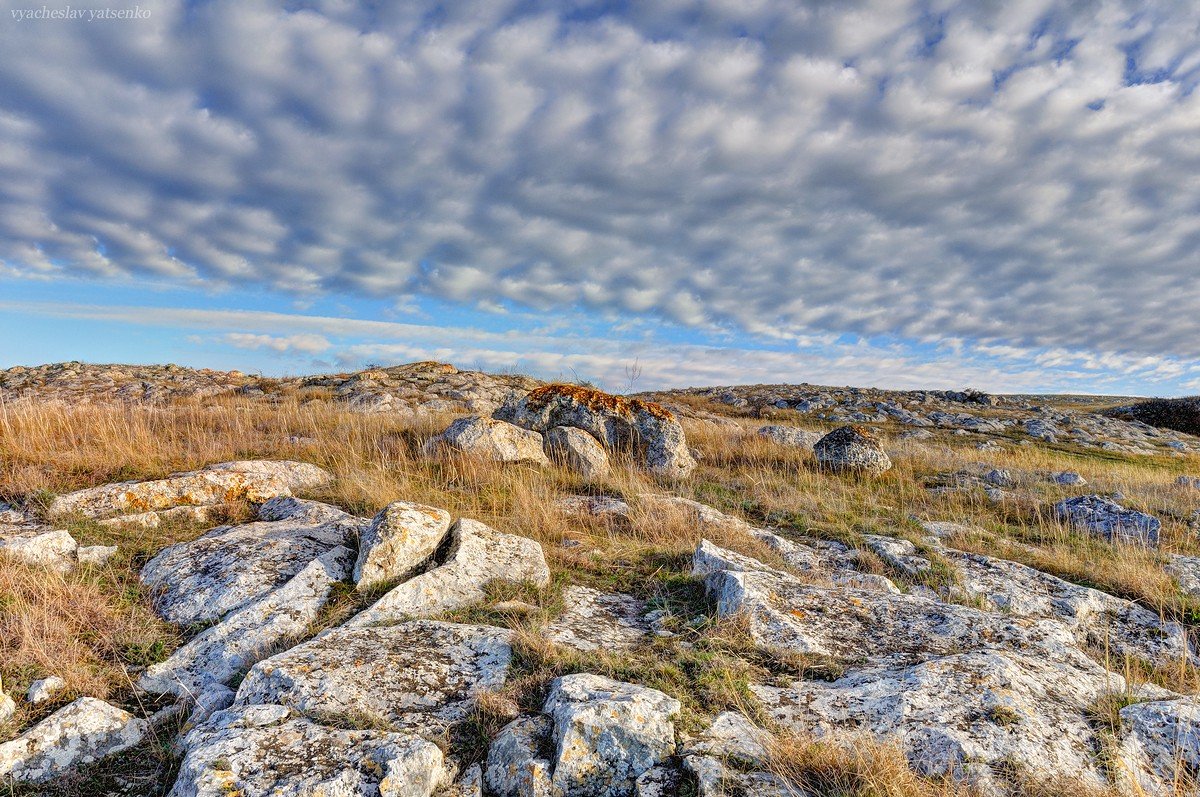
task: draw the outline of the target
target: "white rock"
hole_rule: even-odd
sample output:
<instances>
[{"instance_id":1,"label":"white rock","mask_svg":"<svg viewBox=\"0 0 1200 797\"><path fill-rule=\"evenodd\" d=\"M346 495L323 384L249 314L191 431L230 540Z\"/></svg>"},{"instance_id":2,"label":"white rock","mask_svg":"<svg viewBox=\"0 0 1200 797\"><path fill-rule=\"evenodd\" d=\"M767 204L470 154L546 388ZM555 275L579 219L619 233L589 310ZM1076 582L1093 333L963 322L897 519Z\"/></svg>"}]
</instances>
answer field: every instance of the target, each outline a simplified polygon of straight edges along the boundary
<instances>
[{"instance_id":1,"label":"white rock","mask_svg":"<svg viewBox=\"0 0 1200 797\"><path fill-rule=\"evenodd\" d=\"M0 745L0 781L9 778L16 782L45 782L67 774L79 767L90 764L139 744L148 730L147 722L96 698L83 697L60 709L13 740Z\"/></svg>"},{"instance_id":2,"label":"white rock","mask_svg":"<svg viewBox=\"0 0 1200 797\"><path fill-rule=\"evenodd\" d=\"M451 515L444 510L419 504L400 501L390 504L377 514L360 537L358 557L354 567L354 580L360 590L382 583L406 577L428 562L445 537L451 525Z\"/></svg>"},{"instance_id":3,"label":"white rock","mask_svg":"<svg viewBox=\"0 0 1200 797\"><path fill-rule=\"evenodd\" d=\"M2 681L0 681L0 728L16 715L16 705L14 700L3 691Z\"/></svg>"},{"instance_id":4,"label":"white rock","mask_svg":"<svg viewBox=\"0 0 1200 797\"><path fill-rule=\"evenodd\" d=\"M550 460L566 467L586 480L592 481L602 479L610 473L609 459L602 445L588 433L578 428L563 426L549 428L544 434L544 450Z\"/></svg>"},{"instance_id":5,"label":"white rock","mask_svg":"<svg viewBox=\"0 0 1200 797\"><path fill-rule=\"evenodd\" d=\"M856 671L832 683L802 680L785 689L767 686L752 687L773 720L797 732L853 744L855 735L866 731L886 743L899 743L914 770L927 776L959 775L967 763L995 766L1018 760L1034 772L1062 774L1098 788L1105 782L1095 763L1096 735L1086 713L1100 696L1125 687L1122 678L1085 659L1067 665L1038 656L985 650L940 657L912 666L878 666Z\"/></svg>"},{"instance_id":6,"label":"white rock","mask_svg":"<svg viewBox=\"0 0 1200 797\"><path fill-rule=\"evenodd\" d=\"M386 720L394 729L436 734L468 714L478 694L499 689L504 684L512 654L510 644L512 632L505 629L420 620L389 626L330 629L312 640L256 664L239 687L235 705L277 703L290 706L308 715L362 715Z\"/></svg>"},{"instance_id":7,"label":"white rock","mask_svg":"<svg viewBox=\"0 0 1200 797\"><path fill-rule=\"evenodd\" d=\"M116 528L156 528L166 522L205 523L210 522L229 510L229 506L224 503L196 506L180 506L162 510L117 516L96 521L102 526Z\"/></svg>"},{"instance_id":8,"label":"white rock","mask_svg":"<svg viewBox=\"0 0 1200 797\"><path fill-rule=\"evenodd\" d=\"M527 463L539 465L550 465L549 461L543 449L542 435L502 420L472 416L456 420L440 434L427 440L424 451L428 454L436 454L439 450L447 449L493 461L505 463Z\"/></svg>"},{"instance_id":9,"label":"white rock","mask_svg":"<svg viewBox=\"0 0 1200 797\"><path fill-rule=\"evenodd\" d=\"M31 704L37 704L49 700L66 686L65 680L58 676L49 676L49 677L35 681L30 686L26 695L26 700Z\"/></svg>"},{"instance_id":10,"label":"white rock","mask_svg":"<svg viewBox=\"0 0 1200 797\"><path fill-rule=\"evenodd\" d=\"M619 499L607 496L572 495L557 499L552 503L558 510L566 514L578 514L602 517L605 516L628 517L631 512L631 508L626 502Z\"/></svg>"},{"instance_id":11,"label":"white rock","mask_svg":"<svg viewBox=\"0 0 1200 797\"><path fill-rule=\"evenodd\" d=\"M453 785L438 793L438 797L483 797L483 790L484 778L481 764L474 764L467 769Z\"/></svg>"},{"instance_id":12,"label":"white rock","mask_svg":"<svg viewBox=\"0 0 1200 797\"><path fill-rule=\"evenodd\" d=\"M284 498L267 502L260 510L260 521L241 525L217 527L193 541L168 546L147 563L141 571L141 579L155 594L155 607L167 621L183 625L216 620L231 611L258 600L284 583L315 559L355 536L368 521L348 515L335 507L315 502Z\"/></svg>"},{"instance_id":13,"label":"white rock","mask_svg":"<svg viewBox=\"0 0 1200 797\"><path fill-rule=\"evenodd\" d=\"M38 530L30 532L25 532L15 536L0 538L0 553L28 563L43 566L61 572L67 572L74 567L76 560L77 543L70 533L64 530Z\"/></svg>"},{"instance_id":14,"label":"white rock","mask_svg":"<svg viewBox=\"0 0 1200 797\"><path fill-rule=\"evenodd\" d=\"M1123 507L1115 501L1098 495L1084 495L1063 500L1054 505L1056 516L1077 528L1101 536L1111 542L1120 542L1157 548L1161 524L1159 519L1145 513Z\"/></svg>"},{"instance_id":15,"label":"white rock","mask_svg":"<svg viewBox=\"0 0 1200 797\"><path fill-rule=\"evenodd\" d=\"M751 534L779 554L790 568L803 573L821 576L832 582L862 589L872 589L898 594L902 591L887 576L859 571L860 555L858 551L838 542L826 540L806 539L803 543L787 539L766 530L756 529ZM758 569L744 566L731 569Z\"/></svg>"},{"instance_id":16,"label":"white rock","mask_svg":"<svg viewBox=\"0 0 1200 797\"><path fill-rule=\"evenodd\" d=\"M1049 478L1053 482L1060 485L1073 486L1084 486L1088 482L1079 474L1072 471L1063 471L1051 474Z\"/></svg>"},{"instance_id":17,"label":"white rock","mask_svg":"<svg viewBox=\"0 0 1200 797\"><path fill-rule=\"evenodd\" d=\"M629 595L604 593L587 587L571 586L564 591L563 600L566 608L563 613L544 630L544 637L550 640L583 651L603 650L617 651L630 649L647 640L651 633L650 622L646 619L646 603Z\"/></svg>"},{"instance_id":18,"label":"white rock","mask_svg":"<svg viewBox=\"0 0 1200 797\"><path fill-rule=\"evenodd\" d=\"M336 583L346 578L350 572L352 551L338 546L315 559L281 586L255 602L233 611L216 625L202 632L173 653L166 661L148 667L138 680L139 687L147 691L188 696L198 693L211 683L227 684L254 664L281 642L302 634L316 619Z\"/></svg>"},{"instance_id":19,"label":"white rock","mask_svg":"<svg viewBox=\"0 0 1200 797\"><path fill-rule=\"evenodd\" d=\"M675 753L673 718L680 712L680 702L656 690L584 673L565 676L554 680L543 711L553 718L556 749L552 782L555 789L575 797L621 797L632 794L639 776Z\"/></svg>"},{"instance_id":20,"label":"white rock","mask_svg":"<svg viewBox=\"0 0 1200 797\"><path fill-rule=\"evenodd\" d=\"M543 715L519 717L504 727L493 741L489 749L485 779L488 788L494 797L553 797L554 792L551 780L551 762L542 756L540 751L545 747L551 736L552 726L550 718Z\"/></svg>"},{"instance_id":21,"label":"white rock","mask_svg":"<svg viewBox=\"0 0 1200 797\"><path fill-rule=\"evenodd\" d=\"M81 546L77 548L76 553L78 564L96 567L102 566L118 552L118 546L112 546L94 545L92 546Z\"/></svg>"},{"instance_id":22,"label":"white rock","mask_svg":"<svg viewBox=\"0 0 1200 797\"><path fill-rule=\"evenodd\" d=\"M425 617L476 603L486 598L485 585L492 581L529 582L540 586L549 583L549 571L540 544L531 539L498 532L480 522L461 518L451 529L452 549L446 563L401 584L385 594L373 605L351 619L346 625L358 626L397 621L412 617Z\"/></svg>"},{"instance_id":23,"label":"white rock","mask_svg":"<svg viewBox=\"0 0 1200 797\"><path fill-rule=\"evenodd\" d=\"M1126 764L1122 773L1127 779L1137 782L1127 784L1150 797L1173 797L1181 793L1176 788L1176 782L1188 783L1200 769L1200 699L1189 697L1183 699L1137 703L1120 710L1120 753Z\"/></svg>"},{"instance_id":24,"label":"white rock","mask_svg":"<svg viewBox=\"0 0 1200 797\"><path fill-rule=\"evenodd\" d=\"M101 518L119 514L142 513L175 507L219 504L241 499L258 504L276 496L292 495L293 491L313 489L331 483L333 476L317 466L299 462L252 460L230 462L211 465L201 470L173 474L163 479L125 482L84 489L57 497L50 505L50 516L77 514L92 518Z\"/></svg>"},{"instance_id":25,"label":"white rock","mask_svg":"<svg viewBox=\"0 0 1200 797\"><path fill-rule=\"evenodd\" d=\"M407 734L369 730L343 730L324 727L277 705L256 705L218 711L187 734L183 743L187 750L170 797L292 797L297 794L318 797L429 797L453 779L439 748L429 741Z\"/></svg>"}]
</instances>

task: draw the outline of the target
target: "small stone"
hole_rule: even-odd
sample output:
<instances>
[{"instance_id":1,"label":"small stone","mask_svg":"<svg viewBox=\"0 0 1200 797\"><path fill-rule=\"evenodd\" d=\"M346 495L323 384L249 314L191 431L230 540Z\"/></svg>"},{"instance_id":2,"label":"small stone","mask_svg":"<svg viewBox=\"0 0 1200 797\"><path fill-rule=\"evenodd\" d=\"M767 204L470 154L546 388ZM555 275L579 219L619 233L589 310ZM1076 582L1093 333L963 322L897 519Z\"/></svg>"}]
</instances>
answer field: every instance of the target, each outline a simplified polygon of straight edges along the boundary
<instances>
[{"instance_id":1,"label":"small stone","mask_svg":"<svg viewBox=\"0 0 1200 797\"><path fill-rule=\"evenodd\" d=\"M73 537L66 530L38 530L0 539L0 553L4 554L31 564L43 566L61 572L66 572L75 567L77 544Z\"/></svg>"},{"instance_id":2,"label":"small stone","mask_svg":"<svg viewBox=\"0 0 1200 797\"><path fill-rule=\"evenodd\" d=\"M1079 474L1072 471L1064 471L1051 474L1050 480L1056 484L1068 486L1084 486L1088 482Z\"/></svg>"},{"instance_id":3,"label":"small stone","mask_svg":"<svg viewBox=\"0 0 1200 797\"><path fill-rule=\"evenodd\" d=\"M27 692L26 699L30 704L38 704L49 700L66 686L65 680L58 676L49 676L49 677L35 681L30 686Z\"/></svg>"},{"instance_id":4,"label":"small stone","mask_svg":"<svg viewBox=\"0 0 1200 797\"><path fill-rule=\"evenodd\" d=\"M756 434L782 446L793 447L811 451L816 444L822 437L822 433L788 426L776 425L766 425L757 430Z\"/></svg>"},{"instance_id":5,"label":"small stone","mask_svg":"<svg viewBox=\"0 0 1200 797\"><path fill-rule=\"evenodd\" d=\"M80 767L114 755L139 744L148 730L147 722L96 698L83 697L60 709L14 739L0 745L0 781L8 778L16 782L45 782L68 774Z\"/></svg>"},{"instance_id":6,"label":"small stone","mask_svg":"<svg viewBox=\"0 0 1200 797\"><path fill-rule=\"evenodd\" d=\"M550 465L549 461L544 452L542 435L502 420L477 416L457 419L440 434L427 440L424 449L426 454L432 455L442 450L453 450L465 455L502 463L526 463L538 465Z\"/></svg>"},{"instance_id":7,"label":"small stone","mask_svg":"<svg viewBox=\"0 0 1200 797\"><path fill-rule=\"evenodd\" d=\"M97 567L102 566L118 552L118 546L112 546L95 545L91 546L82 546L77 549L76 553L79 564Z\"/></svg>"}]
</instances>

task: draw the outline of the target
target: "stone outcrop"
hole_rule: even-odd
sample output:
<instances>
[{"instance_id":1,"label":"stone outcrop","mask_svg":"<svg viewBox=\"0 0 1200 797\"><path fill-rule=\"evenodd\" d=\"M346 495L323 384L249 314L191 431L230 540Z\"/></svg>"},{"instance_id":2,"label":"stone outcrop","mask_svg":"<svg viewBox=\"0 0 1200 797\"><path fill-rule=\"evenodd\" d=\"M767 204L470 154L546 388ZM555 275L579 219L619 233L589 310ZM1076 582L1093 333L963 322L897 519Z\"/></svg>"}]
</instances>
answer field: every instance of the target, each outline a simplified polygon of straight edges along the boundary
<instances>
[{"instance_id":1,"label":"stone outcrop","mask_svg":"<svg viewBox=\"0 0 1200 797\"><path fill-rule=\"evenodd\" d=\"M140 743L148 731L148 724L125 711L96 698L82 697L57 711L14 739L0 745L0 781L7 779L16 782L40 783L54 779L72 770L117 754Z\"/></svg>"},{"instance_id":2,"label":"stone outcrop","mask_svg":"<svg viewBox=\"0 0 1200 797\"><path fill-rule=\"evenodd\" d=\"M1188 793L1200 768L1200 700L1194 697L1136 703L1120 710L1120 755L1128 765L1121 774L1126 786L1150 797L1173 797L1181 793Z\"/></svg>"},{"instance_id":3,"label":"stone outcrop","mask_svg":"<svg viewBox=\"0 0 1200 797\"><path fill-rule=\"evenodd\" d=\"M358 557L354 567L353 576L359 590L410 576L429 561L448 533L451 523L450 514L444 510L419 504L400 501L390 504L377 514L360 536Z\"/></svg>"},{"instance_id":4,"label":"stone outcrop","mask_svg":"<svg viewBox=\"0 0 1200 797\"><path fill-rule=\"evenodd\" d=\"M552 461L565 467L589 481L601 480L610 473L609 459L604 449L596 439L581 429L565 426L556 426L547 430L544 435L544 448L547 455Z\"/></svg>"},{"instance_id":5,"label":"stone outcrop","mask_svg":"<svg viewBox=\"0 0 1200 797\"><path fill-rule=\"evenodd\" d=\"M875 436L866 427L856 426L845 426L834 430L820 439L813 448L820 466L835 472L845 472L875 474L880 474L889 470L892 466L890 459Z\"/></svg>"},{"instance_id":6,"label":"stone outcrop","mask_svg":"<svg viewBox=\"0 0 1200 797\"><path fill-rule=\"evenodd\" d=\"M634 647L648 639L652 632L651 622L646 618L647 610L646 603L628 595L605 593L586 587L570 586L563 592L564 613L547 626L544 634L547 639L582 651L602 650L611 652Z\"/></svg>"},{"instance_id":7,"label":"stone outcrop","mask_svg":"<svg viewBox=\"0 0 1200 797\"><path fill-rule=\"evenodd\" d=\"M496 531L482 523L468 519L459 519L450 530L452 545L446 563L397 585L374 604L350 620L348 624L358 626L397 621L411 617L426 617L481 601L486 597L485 586L491 581L524 582L543 585L549 582L550 574L540 545L534 540Z\"/></svg>"},{"instance_id":8,"label":"stone outcrop","mask_svg":"<svg viewBox=\"0 0 1200 797\"><path fill-rule=\"evenodd\" d=\"M431 742L410 734L371 730L341 730L314 723L288 708L276 705L251 705L217 711L189 732L182 742L187 751L170 797L284 797L290 795L379 795L383 797L429 797L452 781L452 773L440 749Z\"/></svg>"},{"instance_id":9,"label":"stone outcrop","mask_svg":"<svg viewBox=\"0 0 1200 797\"><path fill-rule=\"evenodd\" d=\"M252 668L238 689L235 705L285 704L309 716L357 716L385 722L393 729L436 735L468 714L477 695L503 687L512 655L509 630L431 621L413 621L383 627L346 627L331 629L314 639L258 663Z\"/></svg>"},{"instance_id":10,"label":"stone outcrop","mask_svg":"<svg viewBox=\"0 0 1200 797\"><path fill-rule=\"evenodd\" d=\"M283 641L299 636L314 622L336 584L349 576L353 552L339 545L313 560L282 585L259 599L232 611L217 624L203 631L184 645L163 662L150 666L138 680L139 687L148 691L189 697L201 692L209 683L228 684Z\"/></svg>"},{"instance_id":11,"label":"stone outcrop","mask_svg":"<svg viewBox=\"0 0 1200 797\"><path fill-rule=\"evenodd\" d=\"M147 563L140 572L143 583L154 592L156 608L165 619L183 625L213 621L236 609L262 598L291 578L312 561L356 536L367 522L328 505L291 498L270 500L259 509L259 522L215 528L195 540L167 547Z\"/></svg>"},{"instance_id":12,"label":"stone outcrop","mask_svg":"<svg viewBox=\"0 0 1200 797\"><path fill-rule=\"evenodd\" d=\"M535 389L520 399L497 410L495 417L537 432L545 432L557 426L575 427L583 430L602 443L606 450L623 454L632 454L650 473L671 478L683 478L692 472L696 463L687 445L682 427L672 413L657 404L608 394L594 389L567 385L549 385Z\"/></svg>"},{"instance_id":13,"label":"stone outcrop","mask_svg":"<svg viewBox=\"0 0 1200 797\"><path fill-rule=\"evenodd\" d=\"M549 461L543 449L542 435L501 420L477 416L457 419L441 433L429 439L425 445L425 453L434 454L444 450L451 450L465 455L502 463L525 463L537 465L548 465Z\"/></svg>"},{"instance_id":14,"label":"stone outcrop","mask_svg":"<svg viewBox=\"0 0 1200 797\"><path fill-rule=\"evenodd\" d=\"M290 496L295 491L312 490L332 482L332 475L317 466L299 462L252 460L221 463L196 471L173 474L163 479L125 482L89 488L59 496L50 505L50 515L57 516L77 514L92 518L166 510L176 507L214 505L240 500L261 503L278 496Z\"/></svg>"},{"instance_id":15,"label":"stone outcrop","mask_svg":"<svg viewBox=\"0 0 1200 797\"><path fill-rule=\"evenodd\" d=\"M1097 495L1085 495L1066 499L1054 505L1054 509L1057 516L1075 528L1103 537L1108 541L1152 547L1158 546L1161 521L1151 515L1124 507L1112 499Z\"/></svg>"}]
</instances>

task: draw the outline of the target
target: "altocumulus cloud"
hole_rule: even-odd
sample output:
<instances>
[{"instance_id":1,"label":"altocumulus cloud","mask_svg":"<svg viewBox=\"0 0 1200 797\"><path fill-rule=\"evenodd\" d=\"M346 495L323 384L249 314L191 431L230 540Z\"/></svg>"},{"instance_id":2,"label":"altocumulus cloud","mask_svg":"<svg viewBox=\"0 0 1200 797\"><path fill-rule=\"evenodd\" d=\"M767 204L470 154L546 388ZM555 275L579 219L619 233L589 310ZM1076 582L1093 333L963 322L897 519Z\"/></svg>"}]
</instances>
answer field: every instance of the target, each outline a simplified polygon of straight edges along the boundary
<instances>
[{"instance_id":1,"label":"altocumulus cloud","mask_svg":"<svg viewBox=\"0 0 1200 797\"><path fill-rule=\"evenodd\" d=\"M1200 7L1191 2L797 2L518 3L164 2L147 19L113 24L23 21L0 18L0 265L12 276L145 278L208 286L267 286L296 293L421 294L455 301L516 303L527 307L649 314L681 324L776 337L849 333L1041 351L1048 368L1072 359L1200 358L1200 98ZM322 352L328 340L245 337L234 345Z\"/></svg>"}]
</instances>

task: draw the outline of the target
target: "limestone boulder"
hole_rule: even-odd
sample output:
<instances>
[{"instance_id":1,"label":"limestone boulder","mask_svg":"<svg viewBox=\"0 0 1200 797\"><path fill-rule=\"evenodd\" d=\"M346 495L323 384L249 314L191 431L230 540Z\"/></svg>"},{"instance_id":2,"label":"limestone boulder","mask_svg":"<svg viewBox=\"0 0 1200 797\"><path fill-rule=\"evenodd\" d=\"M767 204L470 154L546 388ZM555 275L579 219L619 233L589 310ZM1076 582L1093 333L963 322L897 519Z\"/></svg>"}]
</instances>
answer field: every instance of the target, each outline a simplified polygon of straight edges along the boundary
<instances>
[{"instance_id":1,"label":"limestone boulder","mask_svg":"<svg viewBox=\"0 0 1200 797\"><path fill-rule=\"evenodd\" d=\"M479 694L503 687L512 656L511 633L508 629L419 620L390 626L334 628L307 642L256 664L240 685L235 702L238 707L270 702L289 706L309 716L361 716L385 721L390 728L436 735L467 715Z\"/></svg>"},{"instance_id":2,"label":"limestone boulder","mask_svg":"<svg viewBox=\"0 0 1200 797\"><path fill-rule=\"evenodd\" d=\"M359 589L369 588L378 584L408 577L429 561L449 531L451 520L449 513L444 510L419 504L400 501L388 504L361 533L358 556L354 568L354 579Z\"/></svg>"},{"instance_id":3,"label":"limestone boulder","mask_svg":"<svg viewBox=\"0 0 1200 797\"><path fill-rule=\"evenodd\" d=\"M480 522L465 518L457 521L451 529L451 549L445 563L402 583L383 595L377 602L348 621L347 625L360 626L399 621L413 617L427 617L479 602L486 598L485 586L490 582L531 583L541 586L549 583L550 574L541 546L534 540L497 531Z\"/></svg>"},{"instance_id":4,"label":"limestone boulder","mask_svg":"<svg viewBox=\"0 0 1200 797\"><path fill-rule=\"evenodd\" d=\"M550 460L567 468L587 480L592 481L602 479L610 473L610 465L608 455L596 439L581 429L565 426L556 426L547 430L543 437L545 451Z\"/></svg>"},{"instance_id":5,"label":"limestone boulder","mask_svg":"<svg viewBox=\"0 0 1200 797\"><path fill-rule=\"evenodd\" d=\"M1066 499L1055 504L1054 509L1058 518L1083 531L1103 537L1109 541L1157 548L1161 524L1158 518L1142 512L1124 507L1114 500L1098 495L1084 495Z\"/></svg>"},{"instance_id":6,"label":"limestone boulder","mask_svg":"<svg viewBox=\"0 0 1200 797\"><path fill-rule=\"evenodd\" d=\"M1200 698L1189 697L1180 699L1143 702L1128 706L1120 710L1120 754L1126 765L1122 770L1128 786L1137 793L1153 797L1175 797L1191 783L1200 769Z\"/></svg>"},{"instance_id":7,"label":"limestone boulder","mask_svg":"<svg viewBox=\"0 0 1200 797\"><path fill-rule=\"evenodd\" d=\"M0 782L9 780L19 783L43 783L66 775L78 768L117 754L140 743L149 730L146 721L96 698L83 697L60 709L14 739L0 745Z\"/></svg>"},{"instance_id":8,"label":"limestone boulder","mask_svg":"<svg viewBox=\"0 0 1200 797\"><path fill-rule=\"evenodd\" d=\"M819 440L823 437L822 433L789 426L777 425L764 425L756 431L758 435L767 439L778 445L802 449L811 451Z\"/></svg>"},{"instance_id":9,"label":"limestone boulder","mask_svg":"<svg viewBox=\"0 0 1200 797\"><path fill-rule=\"evenodd\" d=\"M615 681L588 673L562 676L553 682L543 712L552 718L555 753L552 785L559 793L582 797L625 797L633 794L638 777L675 754L674 719L680 711L680 702L658 691L642 686Z\"/></svg>"},{"instance_id":10,"label":"limestone boulder","mask_svg":"<svg viewBox=\"0 0 1200 797\"><path fill-rule=\"evenodd\" d=\"M598 390L570 385L548 385L536 389L514 402L508 403L494 413L494 417L537 432L545 432L555 427L564 426L582 429L602 444L607 451L633 455L650 473L670 478L682 478L691 473L696 464L687 444L682 427L673 414L658 404L608 394Z\"/></svg>"},{"instance_id":11,"label":"limestone boulder","mask_svg":"<svg viewBox=\"0 0 1200 797\"><path fill-rule=\"evenodd\" d=\"M451 782L453 774L440 749L430 741L409 734L372 730L343 730L318 724L285 707L276 705L251 705L217 711L186 734L183 743L187 751L170 797L291 797L298 794L327 797L430 797Z\"/></svg>"},{"instance_id":12,"label":"limestone boulder","mask_svg":"<svg viewBox=\"0 0 1200 797\"><path fill-rule=\"evenodd\" d=\"M346 547L337 547L315 559L279 587L258 600L234 610L215 625L203 631L172 654L167 660L149 667L139 678L138 687L150 692L175 694L181 697L193 697L210 684L228 684L282 642L301 635L316 619L336 584L349 576L353 554Z\"/></svg>"},{"instance_id":13,"label":"limestone boulder","mask_svg":"<svg viewBox=\"0 0 1200 797\"><path fill-rule=\"evenodd\" d=\"M831 471L873 474L880 474L890 469L893 464L877 438L867 428L860 426L845 426L834 430L820 439L813 448L820 466Z\"/></svg>"},{"instance_id":14,"label":"limestone boulder","mask_svg":"<svg viewBox=\"0 0 1200 797\"><path fill-rule=\"evenodd\" d=\"M76 565L78 545L76 541L68 531L44 527L38 527L31 530L23 530L9 536L0 536L0 554L28 563L48 568L60 572L70 571Z\"/></svg>"},{"instance_id":15,"label":"limestone boulder","mask_svg":"<svg viewBox=\"0 0 1200 797\"><path fill-rule=\"evenodd\" d=\"M27 702L34 705L48 701L65 688L66 682L60 676L50 676L31 683L27 691L26 698Z\"/></svg>"},{"instance_id":16,"label":"limestone boulder","mask_svg":"<svg viewBox=\"0 0 1200 797\"><path fill-rule=\"evenodd\" d=\"M261 503L274 497L291 495L296 491L310 490L329 484L334 478L327 471L307 463L284 461L251 460L215 464L200 470L173 474L163 479L115 483L77 491L59 496L50 504L50 516L78 514L91 518L165 510L179 506L195 506L221 504L237 500Z\"/></svg>"},{"instance_id":17,"label":"limestone boulder","mask_svg":"<svg viewBox=\"0 0 1200 797\"><path fill-rule=\"evenodd\" d=\"M457 419L440 434L428 440L425 446L426 454L434 454L443 450L451 450L466 455L503 463L525 463L537 465L549 465L549 461L543 449L543 442L541 434L501 420L476 416Z\"/></svg>"},{"instance_id":18,"label":"limestone boulder","mask_svg":"<svg viewBox=\"0 0 1200 797\"><path fill-rule=\"evenodd\" d=\"M259 510L260 521L239 525L218 527L194 540L166 547L148 562L141 571L141 580L155 595L155 608L168 621L183 625L215 621L231 611L262 598L289 580L312 561L356 537L369 521L353 517L332 506L312 501L285 498L268 501Z\"/></svg>"}]
</instances>

